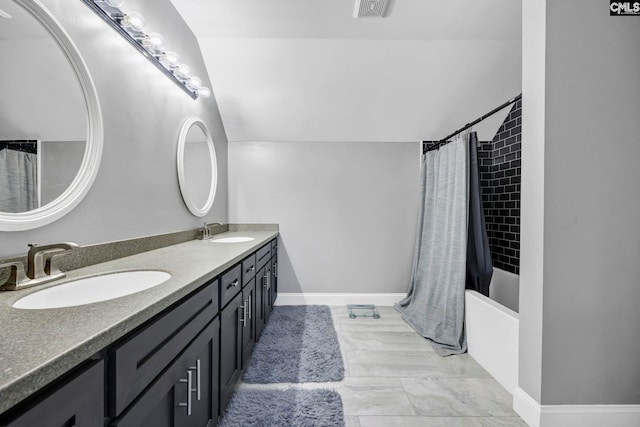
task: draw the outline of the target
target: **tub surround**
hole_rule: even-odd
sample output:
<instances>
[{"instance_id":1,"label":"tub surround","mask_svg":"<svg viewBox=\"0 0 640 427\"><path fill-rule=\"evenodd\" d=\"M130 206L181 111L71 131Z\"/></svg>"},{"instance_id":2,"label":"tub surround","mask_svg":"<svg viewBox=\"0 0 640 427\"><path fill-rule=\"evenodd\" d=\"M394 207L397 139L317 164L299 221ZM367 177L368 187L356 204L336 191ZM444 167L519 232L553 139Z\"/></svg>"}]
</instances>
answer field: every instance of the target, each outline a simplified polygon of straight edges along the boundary
<instances>
[{"instance_id":1,"label":"tub surround","mask_svg":"<svg viewBox=\"0 0 640 427\"><path fill-rule=\"evenodd\" d=\"M278 225L225 225L215 230L231 237L240 235L254 237L254 241L229 244L214 243L207 240L194 240L198 230L188 231L87 247L66 263L85 266L67 271L67 278L57 282L20 291L0 293L0 321L3 326L0 336L0 365L4 367L0 372L0 413L4 412L83 362L89 359L114 342L195 290L207 281L217 276L252 252L278 235ZM28 294L81 277L103 274L107 272L149 269L167 271L172 277L164 283L148 290L103 302L59 309L30 310L14 309L11 304ZM109 259L90 266L90 260Z\"/></svg>"}]
</instances>

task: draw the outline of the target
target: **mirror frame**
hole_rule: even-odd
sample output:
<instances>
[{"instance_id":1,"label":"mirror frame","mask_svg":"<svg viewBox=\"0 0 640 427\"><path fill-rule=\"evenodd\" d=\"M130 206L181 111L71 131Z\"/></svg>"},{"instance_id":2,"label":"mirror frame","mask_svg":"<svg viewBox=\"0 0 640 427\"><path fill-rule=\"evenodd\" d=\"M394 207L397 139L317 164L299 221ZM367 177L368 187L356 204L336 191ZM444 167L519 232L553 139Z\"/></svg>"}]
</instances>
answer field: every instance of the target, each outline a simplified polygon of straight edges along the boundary
<instances>
[{"instance_id":1,"label":"mirror frame","mask_svg":"<svg viewBox=\"0 0 640 427\"><path fill-rule=\"evenodd\" d=\"M37 228L55 221L70 212L86 195L94 182L101 160L103 145L103 122L97 92L87 67L79 51L68 34L53 15L37 0L13 0L42 24L45 29L56 42L69 62L81 87L87 109L87 138L84 156L79 170L71 184L63 193L50 203L28 212L14 213L0 212L0 231L19 231Z\"/></svg>"},{"instance_id":2,"label":"mirror frame","mask_svg":"<svg viewBox=\"0 0 640 427\"><path fill-rule=\"evenodd\" d=\"M179 184L183 200L189 210L194 216L201 217L205 216L212 208L215 197L217 186L217 163L214 143L208 128L202 120L196 117L189 117L183 123L178 137L177 156L177 167ZM211 167L211 181L208 196L204 206L200 207L195 205L188 195L188 186L185 175L184 153L186 144L186 140L188 133L192 126L198 126L203 132L206 137Z\"/></svg>"}]
</instances>

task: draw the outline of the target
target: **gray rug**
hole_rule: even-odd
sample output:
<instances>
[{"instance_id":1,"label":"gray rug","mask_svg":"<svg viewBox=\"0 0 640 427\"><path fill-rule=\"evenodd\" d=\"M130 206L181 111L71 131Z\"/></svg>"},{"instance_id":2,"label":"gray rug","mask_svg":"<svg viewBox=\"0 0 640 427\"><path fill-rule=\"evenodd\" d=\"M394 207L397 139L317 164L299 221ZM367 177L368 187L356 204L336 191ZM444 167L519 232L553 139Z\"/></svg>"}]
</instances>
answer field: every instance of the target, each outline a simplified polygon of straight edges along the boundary
<instances>
[{"instance_id":1,"label":"gray rug","mask_svg":"<svg viewBox=\"0 0 640 427\"><path fill-rule=\"evenodd\" d=\"M311 389L307 390L290 388L286 390L240 390L234 393L229 402L220 422L219 427L313 427L345 427L342 402L339 394L335 391L322 389Z\"/></svg>"},{"instance_id":2,"label":"gray rug","mask_svg":"<svg viewBox=\"0 0 640 427\"><path fill-rule=\"evenodd\" d=\"M243 376L244 383L296 383L341 381L344 377L344 365L329 306L309 305L307 306L274 306L269 320L258 341Z\"/></svg>"}]
</instances>

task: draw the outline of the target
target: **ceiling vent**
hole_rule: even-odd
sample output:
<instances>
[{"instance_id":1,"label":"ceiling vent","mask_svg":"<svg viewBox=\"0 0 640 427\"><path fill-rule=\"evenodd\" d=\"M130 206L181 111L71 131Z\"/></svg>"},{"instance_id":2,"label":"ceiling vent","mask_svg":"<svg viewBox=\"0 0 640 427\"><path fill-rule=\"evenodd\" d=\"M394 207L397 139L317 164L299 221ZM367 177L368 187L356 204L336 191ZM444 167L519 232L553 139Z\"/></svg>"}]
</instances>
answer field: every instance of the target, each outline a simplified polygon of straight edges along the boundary
<instances>
[{"instance_id":1,"label":"ceiling vent","mask_svg":"<svg viewBox=\"0 0 640 427\"><path fill-rule=\"evenodd\" d=\"M386 17L389 9L389 4L393 0L356 0L355 5L354 16L355 18L376 17Z\"/></svg>"}]
</instances>

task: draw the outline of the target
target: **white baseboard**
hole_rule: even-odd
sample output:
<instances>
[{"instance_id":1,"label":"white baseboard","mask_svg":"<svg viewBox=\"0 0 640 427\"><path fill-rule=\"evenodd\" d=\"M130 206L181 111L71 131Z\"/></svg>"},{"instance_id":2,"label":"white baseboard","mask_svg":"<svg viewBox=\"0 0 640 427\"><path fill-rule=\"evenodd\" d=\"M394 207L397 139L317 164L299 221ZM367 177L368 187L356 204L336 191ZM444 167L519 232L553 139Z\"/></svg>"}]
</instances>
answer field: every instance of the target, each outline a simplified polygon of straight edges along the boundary
<instances>
[{"instance_id":1,"label":"white baseboard","mask_svg":"<svg viewBox=\"0 0 640 427\"><path fill-rule=\"evenodd\" d=\"M635 427L640 426L640 405L541 405L519 387L514 392L513 410L530 426L535 427Z\"/></svg>"},{"instance_id":2,"label":"white baseboard","mask_svg":"<svg viewBox=\"0 0 640 427\"><path fill-rule=\"evenodd\" d=\"M396 303L404 298L407 294L387 293L379 293L375 294L371 293L279 293L275 305L335 305L358 304L374 304L380 306L392 306Z\"/></svg>"},{"instance_id":3,"label":"white baseboard","mask_svg":"<svg viewBox=\"0 0 640 427\"><path fill-rule=\"evenodd\" d=\"M540 427L540 404L523 390L519 387L516 387L513 392L513 409L530 427Z\"/></svg>"}]
</instances>

